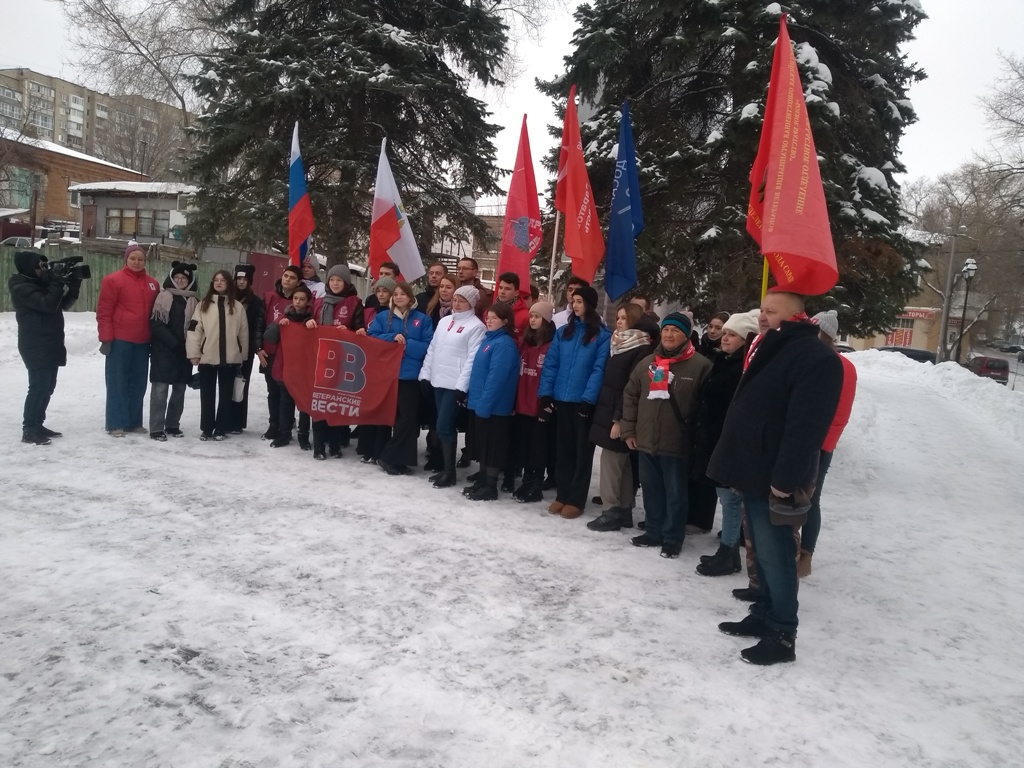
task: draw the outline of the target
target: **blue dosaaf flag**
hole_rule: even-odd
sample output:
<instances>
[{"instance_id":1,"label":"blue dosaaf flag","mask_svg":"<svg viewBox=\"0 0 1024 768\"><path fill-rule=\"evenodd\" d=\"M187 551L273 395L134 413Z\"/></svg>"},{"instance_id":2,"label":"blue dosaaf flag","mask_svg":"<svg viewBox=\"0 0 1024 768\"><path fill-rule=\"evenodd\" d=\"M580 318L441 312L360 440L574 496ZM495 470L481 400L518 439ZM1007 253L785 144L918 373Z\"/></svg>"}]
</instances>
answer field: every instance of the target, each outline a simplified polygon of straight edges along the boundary
<instances>
[{"instance_id":1,"label":"blue dosaaf flag","mask_svg":"<svg viewBox=\"0 0 1024 768\"><path fill-rule=\"evenodd\" d=\"M614 302L638 284L634 238L639 236L644 228L635 151L629 114L629 106L627 102L623 104L613 188L605 270L605 291Z\"/></svg>"}]
</instances>

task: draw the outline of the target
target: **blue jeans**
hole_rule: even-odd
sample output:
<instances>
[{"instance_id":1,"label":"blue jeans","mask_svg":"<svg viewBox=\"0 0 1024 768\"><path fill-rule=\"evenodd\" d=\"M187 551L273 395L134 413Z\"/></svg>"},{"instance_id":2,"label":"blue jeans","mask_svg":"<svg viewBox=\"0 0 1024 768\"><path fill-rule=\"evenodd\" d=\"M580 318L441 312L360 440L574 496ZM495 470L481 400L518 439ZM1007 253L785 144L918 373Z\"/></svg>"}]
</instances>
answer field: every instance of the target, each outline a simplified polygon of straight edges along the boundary
<instances>
[{"instance_id":1,"label":"blue jeans","mask_svg":"<svg viewBox=\"0 0 1024 768\"><path fill-rule=\"evenodd\" d=\"M757 598L750 610L751 615L761 618L774 630L795 634L798 624L798 578L796 568L796 545L793 526L785 525L778 526L771 523L768 500L757 495L745 494L743 499L747 515L748 530L757 558L757 572L759 587Z\"/></svg>"},{"instance_id":2,"label":"blue jeans","mask_svg":"<svg viewBox=\"0 0 1024 768\"><path fill-rule=\"evenodd\" d=\"M683 544L688 513L688 486L687 463L684 459L639 452L639 470L645 514L645 530L647 535L666 544Z\"/></svg>"},{"instance_id":3,"label":"blue jeans","mask_svg":"<svg viewBox=\"0 0 1024 768\"><path fill-rule=\"evenodd\" d=\"M832 460L833 452L820 451L819 464L814 493L811 499L811 506L808 512L808 519L801 531L801 548L809 552L814 551L821 526L821 508L820 503L824 481Z\"/></svg>"},{"instance_id":4,"label":"blue jeans","mask_svg":"<svg viewBox=\"0 0 1024 768\"><path fill-rule=\"evenodd\" d=\"M729 488L717 487L716 491L723 510L721 544L732 547L738 543L741 530L743 496Z\"/></svg>"},{"instance_id":5,"label":"blue jeans","mask_svg":"<svg viewBox=\"0 0 1024 768\"><path fill-rule=\"evenodd\" d=\"M150 343L144 344L113 340L105 362L106 402L105 427L107 431L119 429L127 430L143 426L143 401L146 392L150 349Z\"/></svg>"},{"instance_id":6,"label":"blue jeans","mask_svg":"<svg viewBox=\"0 0 1024 768\"><path fill-rule=\"evenodd\" d=\"M456 391L451 389L433 388L436 411L436 431L438 440L442 443L453 444L457 443L457 421L459 410L455 400Z\"/></svg>"}]
</instances>

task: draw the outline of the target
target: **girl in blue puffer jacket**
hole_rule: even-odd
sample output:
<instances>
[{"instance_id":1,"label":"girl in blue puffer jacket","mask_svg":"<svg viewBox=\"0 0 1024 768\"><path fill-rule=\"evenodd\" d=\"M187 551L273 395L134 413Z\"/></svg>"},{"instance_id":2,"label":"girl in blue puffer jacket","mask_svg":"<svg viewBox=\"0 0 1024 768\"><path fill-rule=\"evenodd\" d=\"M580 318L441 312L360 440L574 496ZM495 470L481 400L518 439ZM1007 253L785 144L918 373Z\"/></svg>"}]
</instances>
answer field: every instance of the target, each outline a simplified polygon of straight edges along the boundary
<instances>
[{"instance_id":1,"label":"girl in blue puffer jacket","mask_svg":"<svg viewBox=\"0 0 1024 768\"><path fill-rule=\"evenodd\" d=\"M403 344L404 352L400 368L396 417L390 438L380 451L377 464L390 475L409 474L409 468L417 463L416 455L419 432L419 401L420 395L418 377L433 335L434 327L429 317L415 308L416 302L412 287L407 283L397 283L392 294L390 310L376 313L367 334L385 341Z\"/></svg>"},{"instance_id":2,"label":"girl in blue puffer jacket","mask_svg":"<svg viewBox=\"0 0 1024 768\"><path fill-rule=\"evenodd\" d=\"M485 320L487 331L477 350L469 381L468 406L475 416L474 432L480 469L476 483L462 491L471 500L494 500L498 498L497 485L499 470L507 464L512 413L517 389L520 357L515 337L514 313L507 304L494 304L486 311Z\"/></svg>"},{"instance_id":3,"label":"girl in blue puffer jacket","mask_svg":"<svg viewBox=\"0 0 1024 768\"><path fill-rule=\"evenodd\" d=\"M571 520L582 515L588 495L592 470L594 446L588 438L595 405L598 399L608 358L611 333L604 325L596 311L598 296L594 288L586 286L577 289L572 298L572 314L567 325L557 332L544 362L539 389L541 411L555 411L557 442L556 465L556 500L549 506L549 512Z\"/></svg>"}]
</instances>

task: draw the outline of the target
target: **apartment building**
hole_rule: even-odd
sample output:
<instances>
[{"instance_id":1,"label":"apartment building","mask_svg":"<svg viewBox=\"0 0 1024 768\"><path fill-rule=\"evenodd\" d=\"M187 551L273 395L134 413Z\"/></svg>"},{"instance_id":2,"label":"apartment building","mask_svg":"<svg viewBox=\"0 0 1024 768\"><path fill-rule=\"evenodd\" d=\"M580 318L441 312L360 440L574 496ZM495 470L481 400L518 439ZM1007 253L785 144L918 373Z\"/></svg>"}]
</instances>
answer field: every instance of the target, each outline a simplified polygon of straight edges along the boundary
<instances>
[{"instance_id":1,"label":"apartment building","mask_svg":"<svg viewBox=\"0 0 1024 768\"><path fill-rule=\"evenodd\" d=\"M183 121L180 109L143 96L105 94L65 80L22 68L0 69L0 125L116 164L131 167L155 177L170 177L183 167L184 145Z\"/></svg>"}]
</instances>

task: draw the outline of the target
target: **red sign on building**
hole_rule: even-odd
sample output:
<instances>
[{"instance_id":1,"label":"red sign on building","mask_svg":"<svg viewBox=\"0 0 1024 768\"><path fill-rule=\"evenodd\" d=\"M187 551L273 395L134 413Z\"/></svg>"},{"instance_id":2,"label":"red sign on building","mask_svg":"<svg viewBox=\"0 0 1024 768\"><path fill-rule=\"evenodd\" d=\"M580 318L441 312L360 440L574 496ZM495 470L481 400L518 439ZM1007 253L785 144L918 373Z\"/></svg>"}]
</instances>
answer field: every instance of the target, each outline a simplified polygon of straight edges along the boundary
<instances>
[{"instance_id":1,"label":"red sign on building","mask_svg":"<svg viewBox=\"0 0 1024 768\"><path fill-rule=\"evenodd\" d=\"M905 328L900 328L889 332L886 336L886 346L897 346L908 347L912 346L913 329Z\"/></svg>"}]
</instances>

